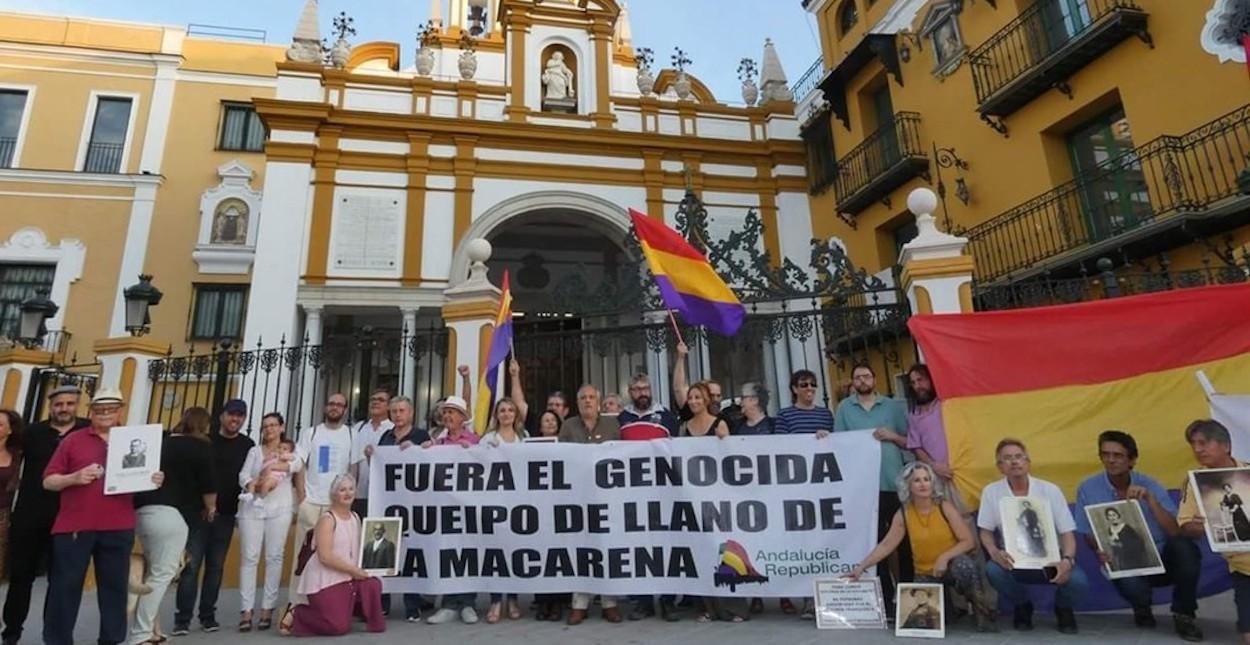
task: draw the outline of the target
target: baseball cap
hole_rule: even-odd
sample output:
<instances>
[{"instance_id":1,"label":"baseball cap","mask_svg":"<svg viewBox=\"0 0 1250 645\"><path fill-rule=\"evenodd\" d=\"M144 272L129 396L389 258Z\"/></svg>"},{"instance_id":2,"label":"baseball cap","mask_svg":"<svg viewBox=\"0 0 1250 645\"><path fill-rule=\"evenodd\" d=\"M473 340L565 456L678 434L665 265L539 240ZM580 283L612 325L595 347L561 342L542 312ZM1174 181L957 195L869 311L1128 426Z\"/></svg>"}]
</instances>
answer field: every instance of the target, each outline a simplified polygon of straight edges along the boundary
<instances>
[{"instance_id":1,"label":"baseball cap","mask_svg":"<svg viewBox=\"0 0 1250 645\"><path fill-rule=\"evenodd\" d=\"M223 411L228 414L246 415L248 410L246 402L241 399L236 398L226 402L223 408Z\"/></svg>"},{"instance_id":2,"label":"baseball cap","mask_svg":"<svg viewBox=\"0 0 1250 645\"><path fill-rule=\"evenodd\" d=\"M65 394L81 395L81 391L79 387L74 385L60 385L54 389L49 393L47 398L51 399L57 396Z\"/></svg>"}]
</instances>

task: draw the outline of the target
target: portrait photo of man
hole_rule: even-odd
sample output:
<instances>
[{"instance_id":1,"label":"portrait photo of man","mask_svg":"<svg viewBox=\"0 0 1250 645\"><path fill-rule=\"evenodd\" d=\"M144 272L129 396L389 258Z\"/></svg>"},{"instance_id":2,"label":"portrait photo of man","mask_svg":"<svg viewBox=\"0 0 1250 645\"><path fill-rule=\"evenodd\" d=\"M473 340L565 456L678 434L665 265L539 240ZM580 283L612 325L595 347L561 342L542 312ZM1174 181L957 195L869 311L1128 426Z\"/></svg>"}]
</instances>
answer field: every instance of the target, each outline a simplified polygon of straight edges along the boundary
<instances>
[{"instance_id":1,"label":"portrait photo of man","mask_svg":"<svg viewBox=\"0 0 1250 645\"><path fill-rule=\"evenodd\" d=\"M399 518L390 517L386 518L364 518L362 527L358 566L374 575L392 576L397 574L398 566L398 545L400 537L401 522Z\"/></svg>"},{"instance_id":2,"label":"portrait photo of man","mask_svg":"<svg viewBox=\"0 0 1250 645\"><path fill-rule=\"evenodd\" d=\"M146 455L147 447L145 442L141 439L131 439L129 446L129 452L123 456L122 463L122 469L142 468L146 467Z\"/></svg>"}]
</instances>

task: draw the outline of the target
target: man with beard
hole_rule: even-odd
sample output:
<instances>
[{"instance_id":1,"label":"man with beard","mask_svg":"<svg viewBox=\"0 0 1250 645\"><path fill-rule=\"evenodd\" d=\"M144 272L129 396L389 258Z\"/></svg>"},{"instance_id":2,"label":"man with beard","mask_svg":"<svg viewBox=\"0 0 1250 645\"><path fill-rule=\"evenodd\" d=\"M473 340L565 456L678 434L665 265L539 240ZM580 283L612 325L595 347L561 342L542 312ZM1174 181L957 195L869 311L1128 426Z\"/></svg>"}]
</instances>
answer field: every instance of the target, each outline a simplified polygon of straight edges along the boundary
<instances>
[{"instance_id":1,"label":"man with beard","mask_svg":"<svg viewBox=\"0 0 1250 645\"><path fill-rule=\"evenodd\" d=\"M941 404L928 367L923 364L917 364L908 371L907 404L908 409L907 418L906 448L913 451L918 460L931 466L936 473L949 483L954 476L949 463L948 446L942 418Z\"/></svg>"},{"instance_id":2,"label":"man with beard","mask_svg":"<svg viewBox=\"0 0 1250 645\"><path fill-rule=\"evenodd\" d=\"M50 419L27 427L23 439L23 467L15 507L11 515L9 539L10 579L3 612L4 628L2 637L4 645L16 645L20 639L24 622L29 612L32 587L42 560L51 557L52 528L59 509L59 493L43 488L43 473L61 441L72 432L90 425L90 420L76 416L81 392L77 386L65 385L53 390L49 396Z\"/></svg>"},{"instance_id":3,"label":"man with beard","mask_svg":"<svg viewBox=\"0 0 1250 645\"><path fill-rule=\"evenodd\" d=\"M901 508L896 486L898 476L904 464L903 450L906 446L908 429L905 409L901 402L881 395L875 391L875 373L872 367L861 363L852 369L852 394L840 402L834 416L834 432L871 430L874 438L881 442L881 461L879 485L878 540L883 539L889 530L893 516ZM883 592L889 614L893 615L894 582L891 578L888 561L882 561L878 566L878 575L882 581ZM914 575L910 545L904 540L897 551L899 578L910 581Z\"/></svg>"},{"instance_id":4,"label":"man with beard","mask_svg":"<svg viewBox=\"0 0 1250 645\"><path fill-rule=\"evenodd\" d=\"M187 635L198 595L199 599L198 615L202 629L211 633L220 629L215 614L226 558L234 533L238 499L241 489L238 475L254 442L240 432L248 413L247 403L240 399L230 399L224 406L218 420L218 429L212 436L213 477L217 496L217 508L204 510L199 523L188 527L187 560L179 579L176 595L175 625L172 634L178 636ZM201 564L204 568L202 586L199 575Z\"/></svg>"},{"instance_id":5,"label":"man with beard","mask_svg":"<svg viewBox=\"0 0 1250 645\"><path fill-rule=\"evenodd\" d=\"M668 438L677 436L680 422L677 415L653 401L651 384L648 375L640 373L634 376L629 387L631 404L618 414L621 440L647 440ZM629 598L633 606L627 617L633 621L655 616L656 612L653 597L648 595L636 595ZM679 620L675 605L675 595L663 595L660 599L660 614L665 621L674 622ZM684 352L679 351L678 364L684 363Z\"/></svg>"},{"instance_id":6,"label":"man with beard","mask_svg":"<svg viewBox=\"0 0 1250 645\"><path fill-rule=\"evenodd\" d=\"M302 433L297 447L296 458L302 462L303 468L292 476L298 503L296 541L296 551L309 530L313 529L322 515L330 509L330 488L336 476L349 473L353 441L350 428L344 424L347 408L347 400L344 394L334 393L328 397L323 411L324 422ZM306 599L297 592L299 577L293 573L290 584L292 603L302 604Z\"/></svg>"}]
</instances>

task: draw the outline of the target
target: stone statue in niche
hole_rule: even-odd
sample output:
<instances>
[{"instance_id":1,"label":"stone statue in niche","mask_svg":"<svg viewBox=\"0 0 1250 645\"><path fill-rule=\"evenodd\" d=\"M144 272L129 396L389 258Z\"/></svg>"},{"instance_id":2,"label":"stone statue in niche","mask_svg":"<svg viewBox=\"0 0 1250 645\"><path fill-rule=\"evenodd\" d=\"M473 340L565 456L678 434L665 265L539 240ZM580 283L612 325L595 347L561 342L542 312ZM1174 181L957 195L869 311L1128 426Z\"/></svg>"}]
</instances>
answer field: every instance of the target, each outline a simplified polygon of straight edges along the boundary
<instances>
[{"instance_id":1,"label":"stone statue in niche","mask_svg":"<svg viewBox=\"0 0 1250 645\"><path fill-rule=\"evenodd\" d=\"M562 52L556 50L549 58L541 78L545 91L543 103L543 109L547 111L576 112L576 103L574 85L574 75L564 62L564 56Z\"/></svg>"},{"instance_id":2,"label":"stone statue in niche","mask_svg":"<svg viewBox=\"0 0 1250 645\"><path fill-rule=\"evenodd\" d=\"M248 206L239 200L226 200L219 204L215 211L212 228L211 243L218 244L245 245L247 240L248 214Z\"/></svg>"}]
</instances>

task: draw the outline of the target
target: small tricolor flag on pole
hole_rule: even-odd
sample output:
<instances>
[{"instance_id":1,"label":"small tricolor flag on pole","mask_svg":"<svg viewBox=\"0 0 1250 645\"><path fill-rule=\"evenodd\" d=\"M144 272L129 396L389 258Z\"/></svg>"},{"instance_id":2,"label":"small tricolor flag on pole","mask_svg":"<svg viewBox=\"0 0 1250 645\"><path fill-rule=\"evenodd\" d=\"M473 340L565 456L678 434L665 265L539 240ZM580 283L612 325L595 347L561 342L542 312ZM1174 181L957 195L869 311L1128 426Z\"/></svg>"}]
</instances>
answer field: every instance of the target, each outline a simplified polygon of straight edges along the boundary
<instances>
[{"instance_id":1,"label":"small tricolor flag on pole","mask_svg":"<svg viewBox=\"0 0 1250 645\"><path fill-rule=\"evenodd\" d=\"M500 368L511 352L513 334L511 305L512 301L509 274L505 271L502 282L500 304L494 323L488 353L482 366L473 413L474 430L480 435L484 433L489 424Z\"/></svg>"},{"instance_id":2,"label":"small tricolor flag on pole","mask_svg":"<svg viewBox=\"0 0 1250 645\"><path fill-rule=\"evenodd\" d=\"M638 239L666 307L679 313L687 324L704 326L724 336L733 336L742 325L745 315L744 308L734 293L715 271L702 253L664 223L634 209L629 209Z\"/></svg>"}]
</instances>

